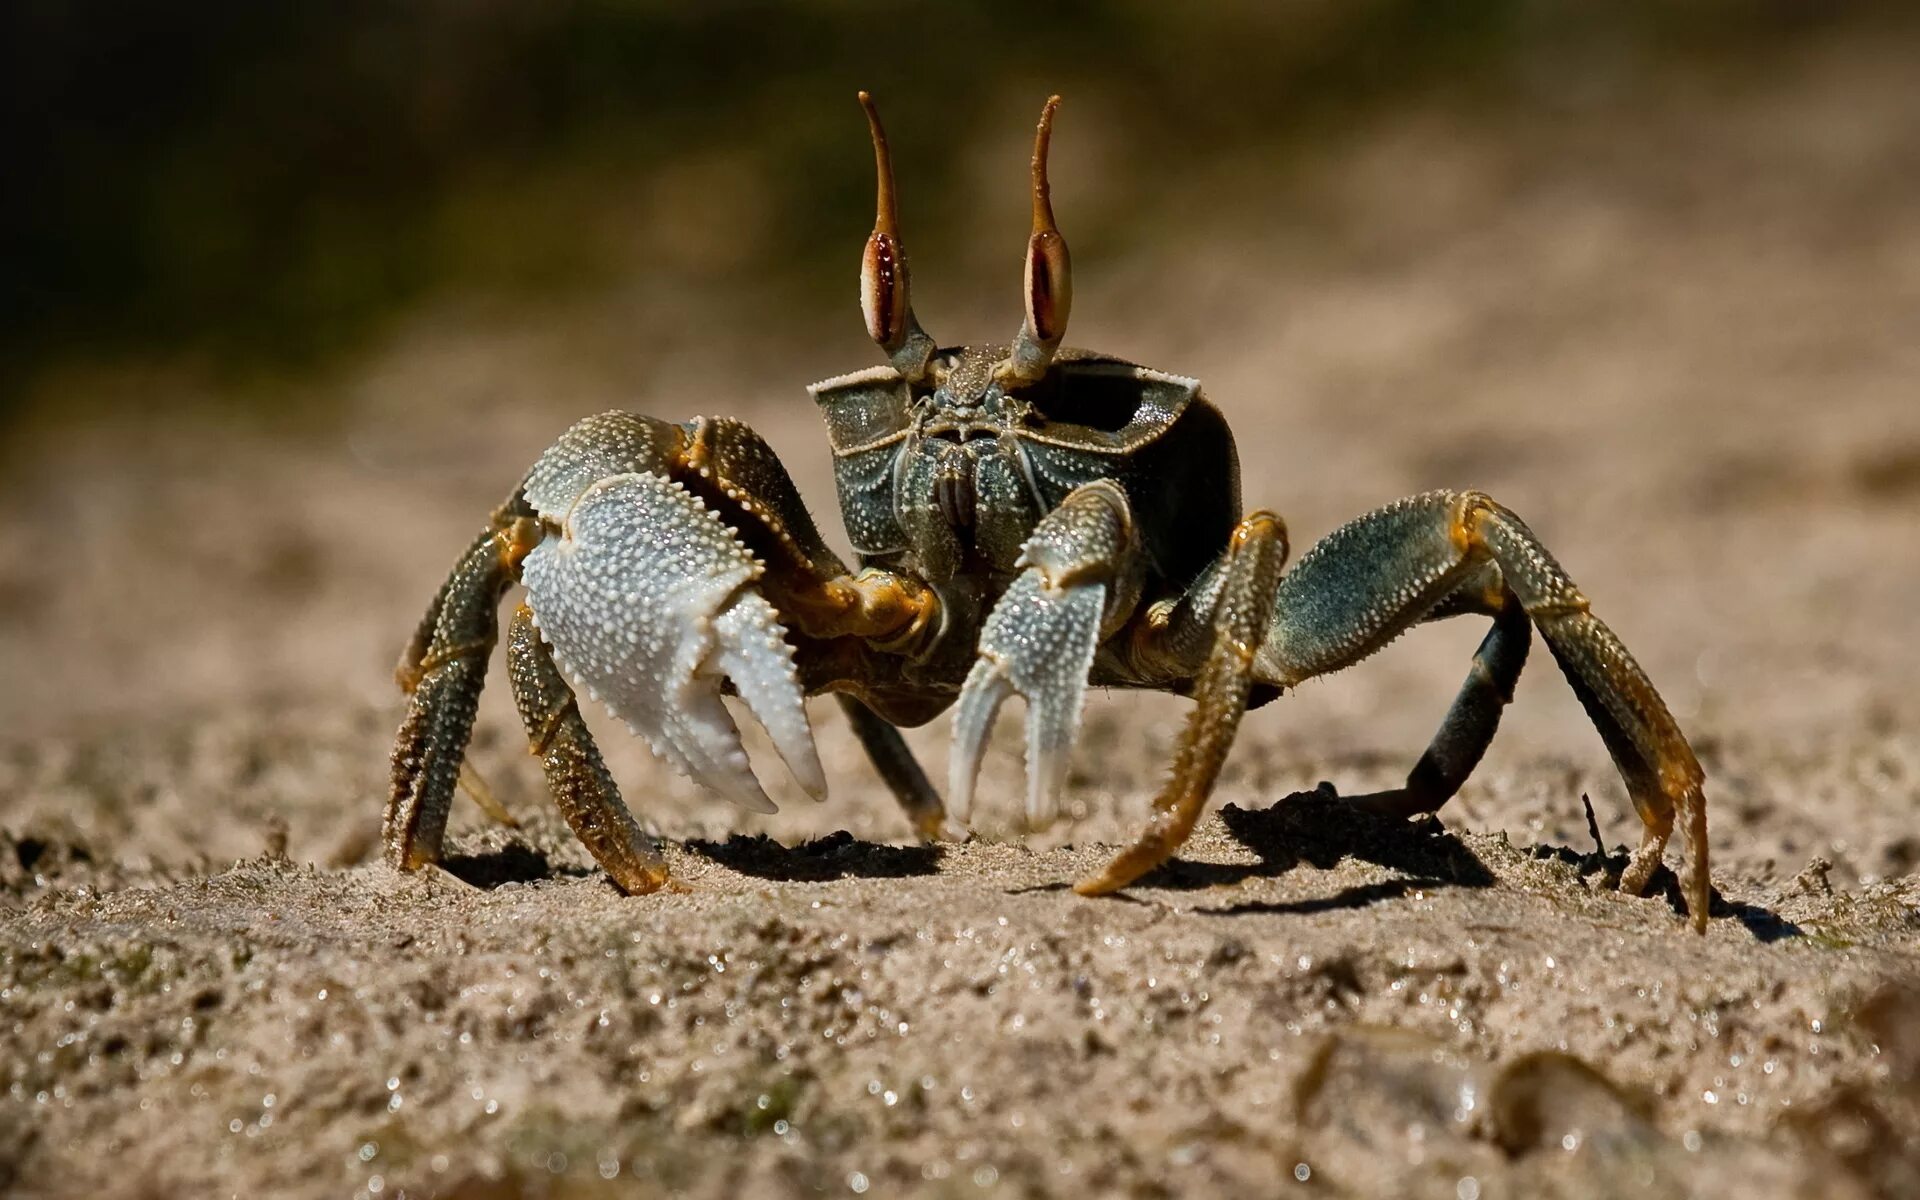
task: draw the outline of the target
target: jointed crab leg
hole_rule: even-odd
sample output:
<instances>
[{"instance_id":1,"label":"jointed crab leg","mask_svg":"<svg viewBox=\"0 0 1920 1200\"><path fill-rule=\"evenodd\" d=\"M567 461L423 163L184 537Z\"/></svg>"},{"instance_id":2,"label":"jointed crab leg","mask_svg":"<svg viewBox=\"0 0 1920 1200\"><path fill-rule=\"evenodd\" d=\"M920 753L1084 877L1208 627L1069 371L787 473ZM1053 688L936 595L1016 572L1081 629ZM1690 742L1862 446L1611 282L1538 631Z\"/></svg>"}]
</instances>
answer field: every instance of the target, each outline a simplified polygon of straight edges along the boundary
<instances>
[{"instance_id":1,"label":"jointed crab leg","mask_svg":"<svg viewBox=\"0 0 1920 1200\"><path fill-rule=\"evenodd\" d=\"M636 895L654 892L668 880L667 864L652 840L637 824L623 801L580 714L573 691L559 673L533 621L532 609L521 603L508 631L508 667L517 709L526 728L533 753L541 758L550 792L569 826L623 891Z\"/></svg>"},{"instance_id":2,"label":"jointed crab leg","mask_svg":"<svg viewBox=\"0 0 1920 1200\"><path fill-rule=\"evenodd\" d=\"M1186 840L1204 808L1246 708L1257 651L1272 614L1275 585L1287 553L1286 528L1276 515L1258 510L1242 520L1230 542L1211 615L1212 645L1192 689L1196 705L1180 738L1171 777L1153 803L1153 814L1139 838L1097 874L1078 881L1074 890L1083 895L1100 895L1123 888L1161 863Z\"/></svg>"},{"instance_id":3,"label":"jointed crab leg","mask_svg":"<svg viewBox=\"0 0 1920 1200\"><path fill-rule=\"evenodd\" d=\"M441 584L406 645L395 668L395 679L405 693L411 695L417 690L427 669L427 657L432 647L439 621L450 591L462 573L457 565L455 570ZM464 565L470 556L493 548L501 526L496 521L477 536L460 558L459 564Z\"/></svg>"},{"instance_id":4,"label":"jointed crab leg","mask_svg":"<svg viewBox=\"0 0 1920 1200\"><path fill-rule=\"evenodd\" d=\"M429 635L416 634L400 664L402 685L411 684L408 712L399 731L391 761L391 786L384 824L384 839L390 862L407 869L437 860L491 651L498 637L497 606L527 548L526 529L512 503L495 518L495 527L475 540L441 588L420 628Z\"/></svg>"},{"instance_id":5,"label":"jointed crab leg","mask_svg":"<svg viewBox=\"0 0 1920 1200\"><path fill-rule=\"evenodd\" d=\"M945 815L942 800L896 727L883 719L857 697L842 693L836 697L873 765L910 819L920 837L931 841L941 833Z\"/></svg>"},{"instance_id":6,"label":"jointed crab leg","mask_svg":"<svg viewBox=\"0 0 1920 1200\"><path fill-rule=\"evenodd\" d=\"M1498 727L1504 707L1512 701L1515 685L1526 661L1531 639L1531 621L1518 599L1500 583L1489 597L1470 584L1442 606L1458 612L1483 613L1495 619L1474 655L1468 675L1431 742L1400 789L1348 799L1353 803L1382 814L1404 818L1438 810L1455 794L1482 757Z\"/></svg>"},{"instance_id":7,"label":"jointed crab leg","mask_svg":"<svg viewBox=\"0 0 1920 1200\"><path fill-rule=\"evenodd\" d=\"M1279 584L1271 629L1255 663L1261 680L1285 686L1358 662L1428 616L1475 607L1459 597L1476 589L1485 598L1483 611L1502 612L1512 598L1539 629L1610 750L1646 829L1622 881L1623 890L1641 891L1652 875L1678 814L1686 844L1682 885L1693 924L1704 929L1710 892L1703 773L1685 738L1650 681L1612 631L1590 612L1587 599L1519 518L1481 493L1435 492L1409 498L1357 519L1319 542ZM1417 767L1407 791L1422 794L1408 804L1436 806L1446 783L1457 784L1461 765L1477 757L1497 722L1498 706L1490 702L1519 671L1518 635L1501 632L1511 617L1497 617L1495 632L1482 647L1486 683L1470 679L1436 739L1432 776Z\"/></svg>"},{"instance_id":8,"label":"jointed crab leg","mask_svg":"<svg viewBox=\"0 0 1920 1200\"><path fill-rule=\"evenodd\" d=\"M425 672L428 653L448 591L453 581L451 577L443 582L404 650L396 666L395 677L403 692L410 696L417 689ZM470 763L462 758L457 786L469 795L488 817L507 827L517 827L517 819L499 800L485 780ZM476 539L475 546L492 543L504 518L497 515L496 522Z\"/></svg>"}]
</instances>

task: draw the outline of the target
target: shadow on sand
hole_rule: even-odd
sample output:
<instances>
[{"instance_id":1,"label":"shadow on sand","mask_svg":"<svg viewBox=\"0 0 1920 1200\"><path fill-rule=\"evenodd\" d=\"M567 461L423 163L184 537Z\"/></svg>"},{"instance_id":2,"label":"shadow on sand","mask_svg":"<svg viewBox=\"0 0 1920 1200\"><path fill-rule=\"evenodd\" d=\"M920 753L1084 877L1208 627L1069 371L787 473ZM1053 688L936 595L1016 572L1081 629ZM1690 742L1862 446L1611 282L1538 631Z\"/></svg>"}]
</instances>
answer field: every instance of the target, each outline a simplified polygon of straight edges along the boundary
<instances>
[{"instance_id":1,"label":"shadow on sand","mask_svg":"<svg viewBox=\"0 0 1920 1200\"><path fill-rule=\"evenodd\" d=\"M1196 911L1222 915L1251 912L1300 914L1364 906L1401 897L1413 891L1452 887L1489 887L1496 881L1490 869L1462 842L1432 817L1408 821L1368 813L1326 791L1294 793L1265 810L1247 810L1228 803L1219 812L1229 834L1259 857L1256 863L1220 864L1174 858L1138 880L1137 887L1177 890L1201 890L1235 884L1254 878L1281 876L1302 863L1327 870L1354 857L1404 874L1404 878L1348 887L1330 896L1290 901L1260 901ZM1072 885L1062 882L1018 891L1064 890ZM1139 899L1121 891L1114 899Z\"/></svg>"},{"instance_id":2,"label":"shadow on sand","mask_svg":"<svg viewBox=\"0 0 1920 1200\"><path fill-rule=\"evenodd\" d=\"M1758 942L1771 943L1805 935L1804 930L1796 923L1763 906L1727 898L1716 888L1710 892L1709 911L1711 919L1736 919ZM1590 851L1583 854L1568 847L1543 845L1532 847L1532 856L1537 859L1556 859L1575 867L1582 876L1602 874L1604 886L1615 887L1630 860L1626 846L1617 846L1610 852ZM1647 894L1661 896L1677 916L1684 918L1688 912L1678 876L1670 867L1663 865L1657 868L1648 885Z\"/></svg>"},{"instance_id":3,"label":"shadow on sand","mask_svg":"<svg viewBox=\"0 0 1920 1200\"><path fill-rule=\"evenodd\" d=\"M1449 887L1485 888L1497 882L1493 873L1470 848L1432 816L1404 820L1368 813L1327 790L1295 793L1263 810L1247 810L1228 803L1219 813L1230 834L1260 859L1254 864L1220 864L1173 859L1139 881L1139 886L1193 891L1283 874L1302 863L1325 870L1351 857L1401 873L1405 877L1346 888L1331 895L1290 901L1255 901L1198 911L1220 915L1251 913L1301 914L1364 907L1413 893ZM1763 906L1724 898L1716 889L1710 902L1713 917L1736 919L1758 942L1769 943L1803 935L1801 927ZM1533 858L1555 858L1574 866L1582 876L1604 875L1604 886L1615 885L1629 858L1625 847L1583 854L1568 847L1541 845L1532 848ZM1649 893L1661 895L1678 916L1687 911L1677 878L1670 868L1661 867L1651 882Z\"/></svg>"},{"instance_id":4,"label":"shadow on sand","mask_svg":"<svg viewBox=\"0 0 1920 1200\"><path fill-rule=\"evenodd\" d=\"M1230 835L1259 857L1256 863L1222 864L1173 859L1138 881L1140 886L1186 890L1207 888L1285 874L1302 862L1325 871L1352 857L1431 882L1408 885L1486 887L1495 882L1492 872L1469 848L1432 817L1406 821L1361 811L1339 797L1316 791L1295 793L1265 809L1249 810L1228 803L1219 814Z\"/></svg>"},{"instance_id":5,"label":"shadow on sand","mask_svg":"<svg viewBox=\"0 0 1920 1200\"><path fill-rule=\"evenodd\" d=\"M601 873L595 868L553 864L543 851L528 846L515 840L496 850L469 854L449 854L440 863L441 868L449 874L472 886L485 890L492 890L506 885L531 883L560 878L581 878Z\"/></svg>"},{"instance_id":6,"label":"shadow on sand","mask_svg":"<svg viewBox=\"0 0 1920 1200\"><path fill-rule=\"evenodd\" d=\"M722 841L695 839L684 843L688 851L743 874L766 879L793 882L822 882L845 878L895 878L936 874L943 849L937 845L896 846L860 841L844 830L790 848L764 835L734 835Z\"/></svg>"}]
</instances>

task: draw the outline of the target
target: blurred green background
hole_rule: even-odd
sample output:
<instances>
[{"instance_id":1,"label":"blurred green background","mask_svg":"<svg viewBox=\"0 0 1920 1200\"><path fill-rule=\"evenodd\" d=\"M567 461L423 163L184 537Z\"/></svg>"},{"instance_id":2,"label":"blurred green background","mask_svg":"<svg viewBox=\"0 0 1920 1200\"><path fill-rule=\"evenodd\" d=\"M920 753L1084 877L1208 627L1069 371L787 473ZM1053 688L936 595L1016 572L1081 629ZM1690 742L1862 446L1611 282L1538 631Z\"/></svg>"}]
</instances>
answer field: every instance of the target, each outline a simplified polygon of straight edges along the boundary
<instances>
[{"instance_id":1,"label":"blurred green background","mask_svg":"<svg viewBox=\"0 0 1920 1200\"><path fill-rule=\"evenodd\" d=\"M462 289L513 299L583 291L639 274L677 288L752 291L769 310L816 296L823 271L851 278L872 182L853 90L873 89L895 134L910 248L940 246L939 271L963 287L1014 268L1020 230L1010 223L1003 245L951 254L951 233L972 228L974 195L957 183L985 141L1004 159L1008 214L1019 211L1020 141L1048 91L1067 94L1061 144L1069 167L1097 155L1098 178L1066 177L1077 258L1179 221L1206 220L1191 199L1209 171L1231 171L1242 208L1272 179L1275 219L1293 219L1281 183L1299 149L1327 144L1384 107L1443 106L1454 114L1532 112L1541 120L1616 103L1647 74L1683 64L1712 87L1737 88L1767 77L1771 61L1837 29L1877 23L1905 37L1911 6L1736 0L1578 4L1533 0L1309 0L1243 5L1112 3L916 5L849 0L662 3L655 0L423 0L408 4L155 3L150 0L16 0L0 19L0 93L13 146L0 206L0 393L15 406L50 366L185 355L217 372L286 374L338 360L419 299Z\"/></svg>"}]
</instances>

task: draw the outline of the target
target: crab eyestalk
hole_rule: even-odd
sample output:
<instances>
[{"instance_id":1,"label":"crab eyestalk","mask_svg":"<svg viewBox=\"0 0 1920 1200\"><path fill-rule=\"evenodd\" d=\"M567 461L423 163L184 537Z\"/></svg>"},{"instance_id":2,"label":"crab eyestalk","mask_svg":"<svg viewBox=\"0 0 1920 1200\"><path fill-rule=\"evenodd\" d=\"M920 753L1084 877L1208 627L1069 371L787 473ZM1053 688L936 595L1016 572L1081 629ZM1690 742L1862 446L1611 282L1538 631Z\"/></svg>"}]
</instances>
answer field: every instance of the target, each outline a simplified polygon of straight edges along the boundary
<instances>
[{"instance_id":1,"label":"crab eyestalk","mask_svg":"<svg viewBox=\"0 0 1920 1200\"><path fill-rule=\"evenodd\" d=\"M861 305L869 336L888 354L892 367L914 384L925 378L936 344L920 325L911 308L908 264L899 237L897 204L891 160L885 133L870 95L863 90L857 94L868 121L875 156L877 180L876 221L863 253L861 277Z\"/></svg>"},{"instance_id":2,"label":"crab eyestalk","mask_svg":"<svg viewBox=\"0 0 1920 1200\"><path fill-rule=\"evenodd\" d=\"M1047 168L1052 122L1061 98L1057 95L1048 98L1039 120L1032 162L1032 230L1027 246L1024 269L1025 320L1001 374L1013 383L1031 383L1044 376L1063 338L1071 307L1070 259L1067 244L1057 226L1051 206Z\"/></svg>"}]
</instances>

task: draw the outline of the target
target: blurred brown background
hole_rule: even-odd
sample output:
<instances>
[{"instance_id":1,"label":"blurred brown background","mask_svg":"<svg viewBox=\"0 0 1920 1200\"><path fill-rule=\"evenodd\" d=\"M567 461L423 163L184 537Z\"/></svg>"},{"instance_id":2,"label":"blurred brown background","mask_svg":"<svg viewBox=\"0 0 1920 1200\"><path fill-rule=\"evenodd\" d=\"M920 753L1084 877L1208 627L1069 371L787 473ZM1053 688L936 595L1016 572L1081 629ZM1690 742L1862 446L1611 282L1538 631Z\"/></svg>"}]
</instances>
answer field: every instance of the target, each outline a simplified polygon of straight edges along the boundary
<instances>
[{"instance_id":1,"label":"blurred brown background","mask_svg":"<svg viewBox=\"0 0 1920 1200\"><path fill-rule=\"evenodd\" d=\"M462 540L546 442L576 416L607 407L741 415L768 433L837 539L824 441L801 385L876 360L855 314L856 256L871 218L871 161L853 90L873 89L894 134L919 311L943 341L1004 337L1016 326L1026 153L1040 99L1064 92L1053 176L1080 288L1070 340L1203 378L1238 430L1249 501L1282 510L1302 546L1353 514L1426 486L1482 486L1528 517L1621 632L1702 742L1870 737L1914 718L1920 549L1920 26L1905 5L1766 3L1370 3L1021 5L461 3L402 7L25 3L10 10L0 82L16 143L3 196L4 501L10 551L0 562L0 721L37 755L56 755L57 735L254 722L298 745L311 713L358 713L341 808L376 806L396 650ZM1437 629L1255 718L1247 735L1310 772L1329 755L1411 756L1451 694L1479 630ZM1603 765L1596 739L1543 656L1494 755L1565 753ZM1179 702L1120 698L1101 719L1175 721ZM506 703L490 694L485 727L512 744ZM939 765L945 729L915 735ZM220 835L168 827L168 846Z\"/></svg>"}]
</instances>

